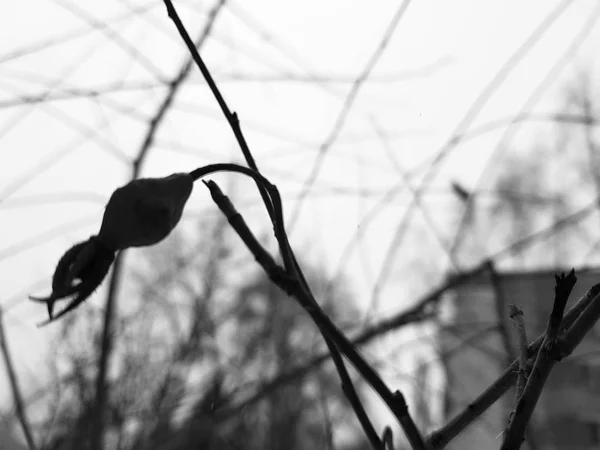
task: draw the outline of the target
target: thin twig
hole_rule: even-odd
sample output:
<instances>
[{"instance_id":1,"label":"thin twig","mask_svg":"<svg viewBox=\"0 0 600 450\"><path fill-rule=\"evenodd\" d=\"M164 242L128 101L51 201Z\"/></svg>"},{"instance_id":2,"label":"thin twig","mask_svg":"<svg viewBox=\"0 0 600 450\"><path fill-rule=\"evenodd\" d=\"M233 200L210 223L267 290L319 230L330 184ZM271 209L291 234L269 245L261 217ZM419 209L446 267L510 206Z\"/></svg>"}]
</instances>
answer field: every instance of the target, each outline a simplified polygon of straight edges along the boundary
<instances>
[{"instance_id":1,"label":"thin twig","mask_svg":"<svg viewBox=\"0 0 600 450\"><path fill-rule=\"evenodd\" d=\"M514 305L509 305L509 316L513 321L517 333L519 354L518 358L519 362L519 367L515 397L515 405L520 398L523 392L528 377L527 370L528 355L527 348L527 338L525 326L523 318L523 311L518 308Z\"/></svg>"},{"instance_id":2,"label":"thin twig","mask_svg":"<svg viewBox=\"0 0 600 450\"><path fill-rule=\"evenodd\" d=\"M107 21L98 18L93 14L81 7L81 3L73 0L54 0L54 3L65 9L78 18L85 22L87 26L105 35L107 39L111 41L127 54L133 60L150 73L157 80L164 81L164 75L160 68L153 62L153 58L149 57L142 52L119 32L114 27L115 21ZM148 9L137 9L136 15L143 15ZM131 19L135 16L129 16Z\"/></svg>"},{"instance_id":3,"label":"thin twig","mask_svg":"<svg viewBox=\"0 0 600 450\"><path fill-rule=\"evenodd\" d=\"M22 396L12 358L7 342L3 321L3 311L0 307L0 350L1 350L5 365L13 398L16 414L24 434L29 450L36 450L36 446L23 402Z\"/></svg>"},{"instance_id":4,"label":"thin twig","mask_svg":"<svg viewBox=\"0 0 600 450\"><path fill-rule=\"evenodd\" d=\"M502 339L505 350L505 360L502 362L507 365L517 356L514 350L508 328L506 317L506 304L507 302L504 288L499 274L493 261L490 261L488 267L491 281L495 295L495 301L496 313L498 320L498 326Z\"/></svg>"}]
</instances>

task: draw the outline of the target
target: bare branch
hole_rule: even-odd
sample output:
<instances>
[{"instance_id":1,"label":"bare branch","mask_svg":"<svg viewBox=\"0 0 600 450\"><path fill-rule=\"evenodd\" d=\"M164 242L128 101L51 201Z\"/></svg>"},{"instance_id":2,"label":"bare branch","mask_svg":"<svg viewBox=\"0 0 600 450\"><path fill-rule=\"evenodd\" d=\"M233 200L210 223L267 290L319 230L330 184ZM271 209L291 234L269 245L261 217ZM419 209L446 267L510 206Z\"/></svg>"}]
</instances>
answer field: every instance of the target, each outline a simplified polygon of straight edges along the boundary
<instances>
[{"instance_id":1,"label":"bare branch","mask_svg":"<svg viewBox=\"0 0 600 450\"><path fill-rule=\"evenodd\" d=\"M499 378L472 402L445 425L429 435L428 442L433 450L443 449L447 444L507 392L517 379L519 360L517 359L511 363ZM592 288L571 307L562 320L562 330L567 329L573 325L587 307L594 304L594 309L592 313L600 314L600 298L596 298L600 291L600 283ZM542 345L545 335L541 335L528 346L528 357L530 358L537 354ZM560 343L557 348L567 348L566 344L562 347ZM585 319L586 327L591 319Z\"/></svg>"},{"instance_id":2,"label":"bare branch","mask_svg":"<svg viewBox=\"0 0 600 450\"><path fill-rule=\"evenodd\" d=\"M556 277L555 298L552 311L549 318L545 336L534 365L522 395L518 401L511 421L505 434L501 450L518 450L525 438L525 431L550 373L557 361L555 350L555 345L561 325L565 306L572 289L577 279L573 269L568 275L562 274Z\"/></svg>"}]
</instances>

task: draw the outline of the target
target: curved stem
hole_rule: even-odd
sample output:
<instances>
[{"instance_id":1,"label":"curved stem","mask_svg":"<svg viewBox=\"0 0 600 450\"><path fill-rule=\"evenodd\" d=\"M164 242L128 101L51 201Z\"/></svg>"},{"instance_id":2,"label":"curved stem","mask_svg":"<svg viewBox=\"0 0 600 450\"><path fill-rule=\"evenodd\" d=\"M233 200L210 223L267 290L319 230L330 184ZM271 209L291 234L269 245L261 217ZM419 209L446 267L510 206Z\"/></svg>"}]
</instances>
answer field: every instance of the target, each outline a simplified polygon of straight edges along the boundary
<instances>
[{"instance_id":1,"label":"curved stem","mask_svg":"<svg viewBox=\"0 0 600 450\"><path fill-rule=\"evenodd\" d=\"M275 235L279 245L283 260L286 262L286 269L290 270L287 262L294 260L293 254L287 241L287 237L284 226L282 201L277 187L270 182L261 174L257 171L250 168L233 163L215 163L198 168L188 173L195 181L209 174L221 172L231 172L243 174L253 179L260 188L263 187L268 195L265 199L271 203L266 207L273 211L273 223Z\"/></svg>"}]
</instances>

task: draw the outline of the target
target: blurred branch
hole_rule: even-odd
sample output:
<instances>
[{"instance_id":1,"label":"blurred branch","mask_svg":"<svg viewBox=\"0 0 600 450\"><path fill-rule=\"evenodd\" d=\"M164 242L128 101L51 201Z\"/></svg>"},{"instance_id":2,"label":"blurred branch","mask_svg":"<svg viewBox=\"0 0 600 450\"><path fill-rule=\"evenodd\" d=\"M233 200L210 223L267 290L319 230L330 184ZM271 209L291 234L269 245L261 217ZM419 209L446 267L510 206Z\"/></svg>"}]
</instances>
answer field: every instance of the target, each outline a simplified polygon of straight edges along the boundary
<instances>
[{"instance_id":1,"label":"blurred branch","mask_svg":"<svg viewBox=\"0 0 600 450\"><path fill-rule=\"evenodd\" d=\"M145 138L139 151L136 159L133 163L133 169L134 175L139 174L141 165L145 159L145 155L151 147L158 128L162 122L180 88L189 76L194 61L192 57L188 57L182 66L177 76L168 83L169 89L161 104L150 122ZM199 37L193 45L195 49L202 47L209 36L212 30L215 21L218 15L225 3L225 0L219 0L209 13L205 24Z\"/></svg>"},{"instance_id":2,"label":"blurred branch","mask_svg":"<svg viewBox=\"0 0 600 450\"><path fill-rule=\"evenodd\" d=\"M570 44L564 51L548 71L545 76L532 93L526 100L511 122L507 127L500 140L492 151L476 185L478 186L489 176L488 172L490 168L495 167L497 160L494 156L507 149L509 144L517 132L518 127L515 125L522 121L523 116L530 114L531 109L538 103L548 88L553 85L555 80L560 74L566 65L577 53L579 49L595 28L597 22L600 17L600 3L599 7L595 8L572 40ZM472 212L474 199L472 196L467 203L453 241L453 251L457 251L460 247L468 229L468 219ZM564 1L558 8L565 6Z\"/></svg>"},{"instance_id":3,"label":"blurred branch","mask_svg":"<svg viewBox=\"0 0 600 450\"><path fill-rule=\"evenodd\" d=\"M319 396L321 407L323 411L325 432L326 440L326 450L334 450L335 448L334 440L333 435L333 423L331 417L330 409L327 400L326 394L323 391Z\"/></svg>"},{"instance_id":4,"label":"blurred branch","mask_svg":"<svg viewBox=\"0 0 600 450\"><path fill-rule=\"evenodd\" d=\"M421 196L417 194L416 189L412 186L410 177L407 172L403 169L393 155L393 151L390 147L389 142L376 120L372 119L372 125L376 132L378 139L395 167L397 173L412 197L415 205L421 211L422 215L432 234L436 239L440 247L444 250L452 265L454 270L461 270L453 252L436 225L428 210L423 203ZM366 320L371 311L377 308L380 291L382 287L382 280L386 280L387 272L392 269L384 269L392 263L390 259L395 255L391 253L387 253L386 258L382 264L382 268L375 282L367 312ZM397 231L395 235L400 236L405 232ZM408 226L408 220L403 223Z\"/></svg>"},{"instance_id":5,"label":"blurred branch","mask_svg":"<svg viewBox=\"0 0 600 450\"><path fill-rule=\"evenodd\" d=\"M549 226L520 240L514 242L502 249L487 258L496 261L509 254L520 250L546 237L550 236L555 232L575 223L583 219L596 210L599 198L572 214L561 219ZM339 259L340 262L335 271L334 280L342 271L343 265L342 263L347 261L351 254L354 245L368 230L370 226L382 211L386 204L393 200L401 189L405 187L404 182L400 181L384 193L382 199L378 200L377 204L371 209L366 217L342 251L342 255ZM534 202L546 201L546 199L535 194L523 194L517 191L511 191L507 190L497 191L493 190L489 191L477 190L476 195L469 197L467 207L471 205L475 197L480 198L484 194L492 198L509 194L515 196L523 196L523 200ZM464 237L466 212L461 221L461 227L455 236ZM452 252L455 252L457 247L455 237ZM446 195L449 191L444 189L443 193Z\"/></svg>"},{"instance_id":6,"label":"blurred branch","mask_svg":"<svg viewBox=\"0 0 600 450\"><path fill-rule=\"evenodd\" d=\"M284 82L288 83L331 84L353 84L357 81L355 76L342 74L328 74L324 73L316 74L286 74L286 76L276 74L264 73L225 72L216 74L220 82L236 81L265 82L271 83ZM439 70L451 65L453 61L451 57L442 57L437 60L419 67L416 67L392 73L375 75L370 75L368 81L369 85L376 84L392 84L415 79L419 79L437 74Z\"/></svg>"},{"instance_id":7,"label":"blurred branch","mask_svg":"<svg viewBox=\"0 0 600 450\"><path fill-rule=\"evenodd\" d=\"M104 417L108 395L108 387L106 381L106 377L109 361L113 346L113 332L112 330L115 306L117 293L121 282L121 275L124 253L120 251L117 255L113 264L112 271L109 283L104 314L103 326L100 344L97 375L96 374L95 403L94 405L95 411L92 424L92 431L89 436L92 450L101 450L105 447L103 446L105 422Z\"/></svg>"},{"instance_id":8,"label":"blurred branch","mask_svg":"<svg viewBox=\"0 0 600 450\"><path fill-rule=\"evenodd\" d=\"M508 365L516 356L509 332L509 328L507 323L506 306L506 295L494 263L492 261L489 265L489 271L495 297L494 302L496 309L496 313L498 321L498 327L502 340L505 352L504 364Z\"/></svg>"},{"instance_id":9,"label":"blurred branch","mask_svg":"<svg viewBox=\"0 0 600 450\"><path fill-rule=\"evenodd\" d=\"M565 11L573 2L573 0L563 0L546 16L527 38L515 51L497 72L484 89L470 106L468 110L455 129L445 145L440 150L435 160L432 164L422 183L423 187L428 185L430 180L434 178L437 167L442 160L461 142L460 138L468 129L485 105L496 91L503 83L511 72L519 63L534 47L541 39L550 28L562 15Z\"/></svg>"},{"instance_id":10,"label":"blurred branch","mask_svg":"<svg viewBox=\"0 0 600 450\"><path fill-rule=\"evenodd\" d=\"M387 47L400 21L404 15L410 3L410 0L403 0L396 11L383 35L377 47L360 74L353 83L333 126L322 144L320 145L318 153L311 170L305 181L293 213L290 219L290 227L293 227L298 218L305 200L316 180L322 167L325 158L328 152L338 137L344 125L362 86L370 75L372 71Z\"/></svg>"},{"instance_id":11,"label":"blurred branch","mask_svg":"<svg viewBox=\"0 0 600 450\"><path fill-rule=\"evenodd\" d=\"M33 436L24 405L23 400L12 358L7 342L4 326L4 317L3 309L0 307L0 349L5 365L13 398L13 400L17 418L22 428L29 450L35 450L36 447Z\"/></svg>"},{"instance_id":12,"label":"blurred branch","mask_svg":"<svg viewBox=\"0 0 600 450\"><path fill-rule=\"evenodd\" d=\"M497 119L472 128L457 136L456 139L463 143L486 134L503 128L507 128L519 123L550 123L561 124L580 125L588 127L595 127L600 125L600 120L592 115L566 113L562 112L548 113L531 113L523 111L513 116L506 118Z\"/></svg>"},{"instance_id":13,"label":"blurred branch","mask_svg":"<svg viewBox=\"0 0 600 450\"><path fill-rule=\"evenodd\" d=\"M113 320L117 294L121 279L123 260L125 254L121 251L115 259L109 284L104 315L95 391L96 395L94 420L92 430L89 436L92 450L103 450L105 422L104 413L108 397L108 387L106 381L108 366L113 344ZM153 142L154 137L180 87L191 72L192 59L188 58L183 64L178 74L169 84L169 89L150 122L143 141L132 164L131 180L138 178ZM224 5L224 0L219 0L211 10L201 33L193 47L202 46L210 34L215 20Z\"/></svg>"},{"instance_id":14,"label":"blurred branch","mask_svg":"<svg viewBox=\"0 0 600 450\"><path fill-rule=\"evenodd\" d=\"M577 99L580 101L584 116L588 121L583 131L584 133L588 156L589 166L589 173L593 181L597 197L600 197L600 170L599 147L595 141L592 127L594 119L594 110L592 100L593 94L589 85L589 80L587 77L581 81L583 85L582 87L581 98Z\"/></svg>"},{"instance_id":15,"label":"blurred branch","mask_svg":"<svg viewBox=\"0 0 600 450\"><path fill-rule=\"evenodd\" d=\"M0 54L0 64L5 65L5 63L41 52L49 49L81 38L89 33L89 27L76 30L68 31L59 36L51 38L45 38L34 43L29 43L19 48L11 50L9 53ZM104 28L113 27L118 23L127 22L136 17L142 16L155 8L155 4L146 4L141 6L132 8L127 12L123 14L114 15L97 24L94 29L100 31Z\"/></svg>"},{"instance_id":16,"label":"blurred branch","mask_svg":"<svg viewBox=\"0 0 600 450\"><path fill-rule=\"evenodd\" d=\"M135 61L136 61L158 80L164 81L164 76L159 68L153 63L152 59L148 57L139 51L136 46L127 41L124 37L113 29L110 25L103 21L98 19L93 15L84 9L78 6L76 2L69 0L53 0L54 3L62 7L83 21L92 28L99 31L105 35L108 39L112 41Z\"/></svg>"},{"instance_id":17,"label":"blurred branch","mask_svg":"<svg viewBox=\"0 0 600 450\"><path fill-rule=\"evenodd\" d=\"M142 91L155 89L164 85L165 81L147 81L123 82L119 81L93 87L84 87L74 86L61 88L34 94L22 94L0 100L0 109L16 107L25 104L33 104L83 98L97 98L118 92ZM349 75L337 74L294 74L280 75L268 73L223 72L215 75L220 84L231 82L257 82L273 84L279 82L291 83L324 84L338 84L355 83L355 78ZM447 57L435 61L422 67L414 68L399 72L382 75L373 75L369 77L369 84L391 84L432 75L441 69L446 67L452 63L451 58ZM29 73L13 70L6 76L20 77L28 76L33 78ZM191 79L189 84L195 84Z\"/></svg>"},{"instance_id":18,"label":"blurred branch","mask_svg":"<svg viewBox=\"0 0 600 450\"><path fill-rule=\"evenodd\" d=\"M600 198L596 198L587 205L571 214L556 221L549 226L513 242L500 250L494 252L490 258L494 260L497 260L508 255L518 252L540 240L548 237L561 230L582 220L595 211L600 200Z\"/></svg>"},{"instance_id":19,"label":"blurred branch","mask_svg":"<svg viewBox=\"0 0 600 450\"><path fill-rule=\"evenodd\" d=\"M528 37L515 51L497 72L483 90L471 104L463 117L454 129L448 140L437 152L429 167L422 176L420 183L415 189L413 197L416 199L421 197L426 191L440 169L442 163L460 143L459 136L466 132L484 107L512 71L518 64L544 35L552 25L563 13L574 0L564 0L549 13ZM372 295L376 297L379 293L379 287L385 284L391 272L398 250L401 246L407 231L411 217L418 203L414 200L408 207L398 224L394 226L395 232L384 258L385 263L380 272ZM455 253L457 241L455 237L450 253Z\"/></svg>"}]
</instances>

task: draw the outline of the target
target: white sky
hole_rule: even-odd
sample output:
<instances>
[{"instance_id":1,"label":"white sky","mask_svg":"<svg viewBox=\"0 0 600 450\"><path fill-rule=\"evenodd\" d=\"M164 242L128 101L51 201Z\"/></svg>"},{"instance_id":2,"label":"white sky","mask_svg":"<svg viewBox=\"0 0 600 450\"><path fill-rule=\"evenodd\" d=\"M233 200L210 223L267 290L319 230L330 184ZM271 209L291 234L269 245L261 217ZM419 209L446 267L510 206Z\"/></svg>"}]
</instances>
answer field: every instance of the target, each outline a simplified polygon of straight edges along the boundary
<instances>
[{"instance_id":1,"label":"white sky","mask_svg":"<svg viewBox=\"0 0 600 450\"><path fill-rule=\"evenodd\" d=\"M37 105L12 106L19 98L73 89L98 89L110 85L156 84L157 76L172 77L186 52L161 2L121 1L25 0L3 3L0 20L0 304L7 309L6 328L25 387L45 384L40 371L50 330L34 328L46 309L27 303L26 293L48 291L54 266L66 248L97 231L104 201L130 175L126 161L135 155L147 125L144 119L153 112L165 91L160 87L116 92L101 99L59 100ZM356 101L340 135L330 151L293 234L293 243L334 270L368 210L400 179L375 130L386 133L395 158L404 169L414 168L435 154L488 83L540 23L561 2L544 0L457 1L413 1ZM237 0L228 2L202 52L232 110L237 111L259 167L283 192L287 217L292 216L298 193L316 157L318 146L328 135L352 83L344 82L318 84L286 80L287 75L356 78L372 55L400 2L387 0L278 2ZM142 172L146 176L161 176L192 169L203 164L242 159L232 134L196 69L188 85L177 97L175 110L168 115ZM489 100L471 127L515 114L598 9L597 1L573 1ZM381 293L381 312L401 310L442 276L448 261L430 255L441 252L424 222L418 218L411 240L404 242L391 277ZM397 222L412 199L403 191L367 230L361 247L342 262L365 306ZM441 231L454 203L446 191L449 179L458 179L473 187L503 128L458 146L433 184L428 204ZM557 80L542 98L536 109L551 112L562 82L580 68L589 68L600 37L596 26ZM183 1L176 3L193 37L202 26L212 3ZM216 211L204 189L197 189L188 204L183 220ZM21 50L78 31L84 36L24 55ZM237 202L259 198L246 182L241 180ZM352 195L331 192L331 188L353 192L361 189L380 192L361 200ZM110 29L91 31L85 15L99 22L111 21ZM272 82L232 80L234 74L278 79ZM144 57L136 60L118 44L124 42ZM90 302L99 306L104 297L98 293ZM139 8L147 10L144 14L127 15ZM246 206L241 209L249 214L255 209Z\"/></svg>"}]
</instances>

